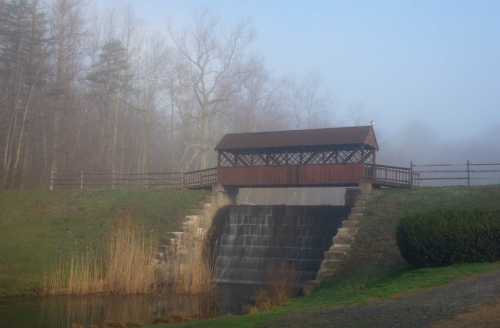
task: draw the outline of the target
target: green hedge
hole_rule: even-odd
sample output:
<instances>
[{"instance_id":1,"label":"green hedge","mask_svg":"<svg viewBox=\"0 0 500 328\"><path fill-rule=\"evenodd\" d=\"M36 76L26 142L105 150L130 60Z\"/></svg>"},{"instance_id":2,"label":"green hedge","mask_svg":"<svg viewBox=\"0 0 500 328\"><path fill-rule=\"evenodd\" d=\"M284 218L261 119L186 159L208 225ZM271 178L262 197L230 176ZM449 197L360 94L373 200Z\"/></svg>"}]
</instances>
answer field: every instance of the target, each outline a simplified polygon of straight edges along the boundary
<instances>
[{"instance_id":1,"label":"green hedge","mask_svg":"<svg viewBox=\"0 0 500 328\"><path fill-rule=\"evenodd\" d=\"M402 219L397 229L397 241L401 254L409 263L419 267L440 266L466 262L490 262L500 260L500 211L470 210L437 210L407 216Z\"/></svg>"}]
</instances>

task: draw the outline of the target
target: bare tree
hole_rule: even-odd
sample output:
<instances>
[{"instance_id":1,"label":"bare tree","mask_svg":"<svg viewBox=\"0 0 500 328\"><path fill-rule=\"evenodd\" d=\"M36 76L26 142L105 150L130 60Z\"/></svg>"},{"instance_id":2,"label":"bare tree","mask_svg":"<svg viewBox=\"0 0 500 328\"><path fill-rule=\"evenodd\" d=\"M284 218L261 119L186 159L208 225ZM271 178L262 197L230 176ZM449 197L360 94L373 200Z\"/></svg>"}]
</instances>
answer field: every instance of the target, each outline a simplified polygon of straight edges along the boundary
<instances>
[{"instance_id":1,"label":"bare tree","mask_svg":"<svg viewBox=\"0 0 500 328\"><path fill-rule=\"evenodd\" d=\"M51 92L52 100L50 113L52 125L47 138L51 144L50 155L45 155L46 158L50 158L50 170L65 169L71 166L71 157L75 157L80 143L79 137L81 134L79 120L75 106L77 106L77 80L82 69L82 44L84 40L83 0L54 0L51 9L51 35L53 42L53 51L55 59L54 66L54 78ZM73 134L75 130L79 133Z\"/></svg>"},{"instance_id":2,"label":"bare tree","mask_svg":"<svg viewBox=\"0 0 500 328\"><path fill-rule=\"evenodd\" d=\"M140 172L149 172L152 166L151 159L153 134L155 118L159 116L158 109L162 91L168 90L164 80L164 76L169 74L171 70L169 61L170 57L170 50L162 39L148 39L144 44L138 64L139 99L138 107L136 110L141 115L143 125L142 130L142 141L139 153L138 166Z\"/></svg>"},{"instance_id":3,"label":"bare tree","mask_svg":"<svg viewBox=\"0 0 500 328\"><path fill-rule=\"evenodd\" d=\"M43 7L38 0L0 0L0 178L3 187L12 188L41 185L46 182L50 171L73 173L81 170L146 173L152 170L182 170L204 168L215 164L214 145L224 133L231 132L320 126L329 104L325 99L321 84L312 79L299 82L277 78L270 73L261 60L250 53L254 34L247 21L229 28L207 12L198 13L189 27L176 29L171 25L168 38L148 32L137 23L130 7L105 13L99 12L92 18L87 14L86 0L47 0Z\"/></svg>"},{"instance_id":4,"label":"bare tree","mask_svg":"<svg viewBox=\"0 0 500 328\"><path fill-rule=\"evenodd\" d=\"M225 124L231 126L233 131L255 132L264 130L283 129L290 126L289 112L287 107L288 103L287 84L281 80L272 78L262 63L258 59L253 59L248 66L248 70L249 74L247 79L243 81L241 88L236 97L233 97L229 106L233 109L231 117L232 121Z\"/></svg>"},{"instance_id":5,"label":"bare tree","mask_svg":"<svg viewBox=\"0 0 500 328\"><path fill-rule=\"evenodd\" d=\"M217 19L211 16L206 11L196 16L195 21L190 30L178 33L171 30L171 36L181 64L179 73L177 75L181 80L180 82L182 97L194 99L194 102L184 101L184 108L180 108L184 117L189 116L193 119L192 125L196 126L192 139L186 147L185 158L190 154L192 159L185 161L189 165L196 158L200 159L200 167L207 167L209 163L209 153L214 143L216 119L227 111L227 106L223 106L239 91L242 83L249 75L245 62L245 52L253 37L248 25L244 23L240 24L228 35L221 35L218 29L220 25Z\"/></svg>"},{"instance_id":6,"label":"bare tree","mask_svg":"<svg viewBox=\"0 0 500 328\"><path fill-rule=\"evenodd\" d=\"M7 127L3 147L3 155L2 168L4 184L7 188L22 185L22 171L27 147L26 143L28 132L28 123L31 117L33 108L33 99L41 90L46 79L47 44L46 39L47 30L45 14L41 9L37 0L32 1L11 1L2 6L0 33L0 64L4 81L3 88L5 97L2 101L5 123Z\"/></svg>"},{"instance_id":7,"label":"bare tree","mask_svg":"<svg viewBox=\"0 0 500 328\"><path fill-rule=\"evenodd\" d=\"M292 80L287 80L288 99L289 107L294 118L294 128L317 128L331 125L331 122L329 118L332 108L332 99L324 92L321 78L316 74L310 73L302 79L298 81Z\"/></svg>"}]
</instances>

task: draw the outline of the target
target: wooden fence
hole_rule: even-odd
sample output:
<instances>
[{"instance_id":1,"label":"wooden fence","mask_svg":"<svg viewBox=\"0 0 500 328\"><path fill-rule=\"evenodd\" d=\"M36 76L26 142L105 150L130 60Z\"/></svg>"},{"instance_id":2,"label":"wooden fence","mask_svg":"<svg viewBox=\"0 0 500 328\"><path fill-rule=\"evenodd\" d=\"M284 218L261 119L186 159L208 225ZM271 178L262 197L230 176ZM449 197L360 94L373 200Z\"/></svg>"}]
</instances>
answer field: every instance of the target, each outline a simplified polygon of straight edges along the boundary
<instances>
[{"instance_id":1,"label":"wooden fence","mask_svg":"<svg viewBox=\"0 0 500 328\"><path fill-rule=\"evenodd\" d=\"M411 163L410 167L401 167L376 164L372 165L365 165L364 177L371 179L375 185L388 187L441 186L463 185L467 186L488 185L500 185L500 162L494 162L484 163L467 161L461 164L442 163L436 164L415 164ZM51 173L49 184L50 190L66 188L84 190L117 188L168 188L209 189L218 182L217 167L208 169L185 172L123 173L101 172L90 172L90 171Z\"/></svg>"},{"instance_id":2,"label":"wooden fence","mask_svg":"<svg viewBox=\"0 0 500 328\"><path fill-rule=\"evenodd\" d=\"M458 185L467 186L490 185L500 185L500 162L473 162L469 160L464 163L446 163L411 165L414 172L418 173L418 181L420 186L447 186Z\"/></svg>"},{"instance_id":3,"label":"wooden fence","mask_svg":"<svg viewBox=\"0 0 500 328\"><path fill-rule=\"evenodd\" d=\"M406 167L392 166L376 164L365 164L365 178L371 179L375 185L389 187L407 187L409 188L417 185L419 177L419 173L414 171L412 167Z\"/></svg>"},{"instance_id":4,"label":"wooden fence","mask_svg":"<svg viewBox=\"0 0 500 328\"><path fill-rule=\"evenodd\" d=\"M64 188L69 189L77 189L84 190L99 189L140 188L181 188L198 189L209 188L217 182L217 168L185 172L159 172L141 173L93 172L89 171L71 172L52 172L50 176L49 187L50 190L60 189Z\"/></svg>"}]
</instances>

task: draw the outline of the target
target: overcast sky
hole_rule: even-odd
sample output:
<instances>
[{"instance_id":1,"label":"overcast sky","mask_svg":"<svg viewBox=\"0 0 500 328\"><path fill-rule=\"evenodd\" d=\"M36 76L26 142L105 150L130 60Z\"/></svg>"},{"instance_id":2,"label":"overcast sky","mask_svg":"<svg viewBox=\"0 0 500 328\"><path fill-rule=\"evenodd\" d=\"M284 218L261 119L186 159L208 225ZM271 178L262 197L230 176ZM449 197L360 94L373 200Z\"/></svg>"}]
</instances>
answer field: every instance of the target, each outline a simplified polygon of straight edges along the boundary
<instances>
[{"instance_id":1,"label":"overcast sky","mask_svg":"<svg viewBox=\"0 0 500 328\"><path fill-rule=\"evenodd\" d=\"M332 106L340 123L348 119L347 107L363 108L363 121L375 120L376 126L386 134L397 133L413 122L434 130L440 139L457 140L476 136L500 126L500 1L421 1L304 1L156 0L130 0L130 4L144 25L162 30L168 17L180 23L187 21L196 9L208 9L229 25L250 17L257 35L255 50L277 75L299 76L311 72L319 73L336 101ZM102 6L124 6L127 2L115 0L96 0Z\"/></svg>"}]
</instances>

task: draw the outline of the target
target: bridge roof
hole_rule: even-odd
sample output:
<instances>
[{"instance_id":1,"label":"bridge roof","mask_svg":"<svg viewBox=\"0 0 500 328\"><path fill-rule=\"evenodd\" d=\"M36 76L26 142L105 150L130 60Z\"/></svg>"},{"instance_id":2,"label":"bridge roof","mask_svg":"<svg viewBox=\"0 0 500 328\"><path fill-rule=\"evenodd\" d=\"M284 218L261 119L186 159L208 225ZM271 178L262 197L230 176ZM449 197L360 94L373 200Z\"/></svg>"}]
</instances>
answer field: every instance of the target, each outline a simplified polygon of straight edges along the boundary
<instances>
[{"instance_id":1,"label":"bridge roof","mask_svg":"<svg viewBox=\"0 0 500 328\"><path fill-rule=\"evenodd\" d=\"M347 148L362 145L378 150L378 146L374 130L372 126L355 126L351 127L346 127L315 129L275 131L269 132L246 133L228 134L224 136L215 149L218 151L243 151L276 149L307 148L322 147Z\"/></svg>"}]
</instances>

